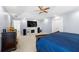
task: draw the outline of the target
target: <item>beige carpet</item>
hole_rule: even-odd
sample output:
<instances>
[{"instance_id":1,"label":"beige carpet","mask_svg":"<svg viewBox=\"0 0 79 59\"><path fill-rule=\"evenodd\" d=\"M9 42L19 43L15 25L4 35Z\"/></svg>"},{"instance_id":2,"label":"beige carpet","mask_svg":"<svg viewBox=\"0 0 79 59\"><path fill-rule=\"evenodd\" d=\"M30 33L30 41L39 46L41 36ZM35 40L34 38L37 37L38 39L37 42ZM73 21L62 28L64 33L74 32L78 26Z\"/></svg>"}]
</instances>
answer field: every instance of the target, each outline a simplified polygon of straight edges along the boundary
<instances>
[{"instance_id":1,"label":"beige carpet","mask_svg":"<svg viewBox=\"0 0 79 59\"><path fill-rule=\"evenodd\" d=\"M16 41L18 41L17 48L15 51L12 52L35 52L36 50L36 39L35 34L31 34L24 36L20 34L18 34L17 37L18 40Z\"/></svg>"}]
</instances>

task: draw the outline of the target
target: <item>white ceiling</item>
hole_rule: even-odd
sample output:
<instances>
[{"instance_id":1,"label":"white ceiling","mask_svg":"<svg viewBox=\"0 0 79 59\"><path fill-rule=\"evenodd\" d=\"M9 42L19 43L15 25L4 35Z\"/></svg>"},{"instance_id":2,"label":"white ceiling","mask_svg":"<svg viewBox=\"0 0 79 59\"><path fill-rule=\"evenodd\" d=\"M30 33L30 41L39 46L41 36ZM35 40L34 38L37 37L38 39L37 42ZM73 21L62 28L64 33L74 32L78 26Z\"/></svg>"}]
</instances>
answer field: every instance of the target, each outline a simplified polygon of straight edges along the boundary
<instances>
[{"instance_id":1,"label":"white ceiling","mask_svg":"<svg viewBox=\"0 0 79 59\"><path fill-rule=\"evenodd\" d=\"M12 15L15 15L19 17L17 18L28 18L41 19L48 17L53 17L55 15L62 15L66 13L73 12L71 11L79 10L79 6L49 6L50 8L48 11L48 13L45 13L39 14L39 12L35 11L39 8L36 6L5 6L3 7L5 11Z\"/></svg>"}]
</instances>

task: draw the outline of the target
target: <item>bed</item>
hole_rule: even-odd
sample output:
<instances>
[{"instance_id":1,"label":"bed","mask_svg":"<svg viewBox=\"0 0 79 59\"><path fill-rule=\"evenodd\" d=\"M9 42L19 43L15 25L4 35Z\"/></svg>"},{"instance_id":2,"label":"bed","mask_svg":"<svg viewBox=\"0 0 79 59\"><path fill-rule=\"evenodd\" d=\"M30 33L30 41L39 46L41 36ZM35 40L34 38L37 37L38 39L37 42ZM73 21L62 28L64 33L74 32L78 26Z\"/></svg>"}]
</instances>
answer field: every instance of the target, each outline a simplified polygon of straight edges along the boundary
<instances>
[{"instance_id":1,"label":"bed","mask_svg":"<svg viewBox=\"0 0 79 59\"><path fill-rule=\"evenodd\" d=\"M36 42L36 46L37 52L79 52L79 34L68 33L64 32L55 32L57 33L52 33L44 36L44 35L37 38Z\"/></svg>"}]
</instances>

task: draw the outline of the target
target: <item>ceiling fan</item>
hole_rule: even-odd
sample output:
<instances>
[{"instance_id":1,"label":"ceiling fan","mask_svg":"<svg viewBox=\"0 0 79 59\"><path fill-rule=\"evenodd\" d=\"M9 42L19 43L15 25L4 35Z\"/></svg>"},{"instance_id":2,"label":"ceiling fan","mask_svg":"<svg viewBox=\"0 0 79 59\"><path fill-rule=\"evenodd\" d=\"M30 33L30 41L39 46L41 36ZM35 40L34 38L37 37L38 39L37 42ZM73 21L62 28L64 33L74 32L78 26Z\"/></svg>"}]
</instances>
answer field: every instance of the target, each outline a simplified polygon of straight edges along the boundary
<instances>
[{"instance_id":1,"label":"ceiling fan","mask_svg":"<svg viewBox=\"0 0 79 59\"><path fill-rule=\"evenodd\" d=\"M43 6L38 6L39 10L36 11L39 11L39 14L44 13L48 13L48 9L51 9L49 7Z\"/></svg>"}]
</instances>

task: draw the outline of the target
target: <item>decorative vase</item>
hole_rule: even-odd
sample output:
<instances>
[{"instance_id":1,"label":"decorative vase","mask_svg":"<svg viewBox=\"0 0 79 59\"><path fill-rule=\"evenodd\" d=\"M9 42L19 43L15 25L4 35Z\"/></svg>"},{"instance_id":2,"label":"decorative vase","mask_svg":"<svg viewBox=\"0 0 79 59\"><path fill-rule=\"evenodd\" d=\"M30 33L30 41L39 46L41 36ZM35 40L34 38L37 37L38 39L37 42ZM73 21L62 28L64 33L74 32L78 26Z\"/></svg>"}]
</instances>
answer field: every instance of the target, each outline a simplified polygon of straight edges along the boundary
<instances>
[{"instance_id":1,"label":"decorative vase","mask_svg":"<svg viewBox=\"0 0 79 59\"><path fill-rule=\"evenodd\" d=\"M12 24L12 20L10 20L10 24L8 28L8 32L14 32L15 30Z\"/></svg>"}]
</instances>

